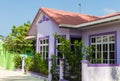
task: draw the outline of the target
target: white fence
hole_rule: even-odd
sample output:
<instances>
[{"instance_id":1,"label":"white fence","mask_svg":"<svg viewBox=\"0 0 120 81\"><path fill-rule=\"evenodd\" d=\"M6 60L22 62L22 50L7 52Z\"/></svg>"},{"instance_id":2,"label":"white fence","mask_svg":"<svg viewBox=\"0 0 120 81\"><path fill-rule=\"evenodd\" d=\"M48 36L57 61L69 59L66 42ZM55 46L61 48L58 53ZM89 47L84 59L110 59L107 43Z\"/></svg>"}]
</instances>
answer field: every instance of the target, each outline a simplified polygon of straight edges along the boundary
<instances>
[{"instance_id":1,"label":"white fence","mask_svg":"<svg viewBox=\"0 0 120 81\"><path fill-rule=\"evenodd\" d=\"M105 64L89 64L87 60L83 60L82 63L82 81L120 81L120 65Z\"/></svg>"}]
</instances>

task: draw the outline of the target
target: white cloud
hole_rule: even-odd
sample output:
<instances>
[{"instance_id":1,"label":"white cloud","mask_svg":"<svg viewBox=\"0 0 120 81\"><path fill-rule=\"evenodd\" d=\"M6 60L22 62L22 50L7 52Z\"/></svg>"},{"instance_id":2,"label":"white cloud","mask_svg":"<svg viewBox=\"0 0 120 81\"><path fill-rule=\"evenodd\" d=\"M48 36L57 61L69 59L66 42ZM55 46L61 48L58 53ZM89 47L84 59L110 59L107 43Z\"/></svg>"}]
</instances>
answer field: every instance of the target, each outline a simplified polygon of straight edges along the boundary
<instances>
[{"instance_id":1,"label":"white cloud","mask_svg":"<svg viewBox=\"0 0 120 81\"><path fill-rule=\"evenodd\" d=\"M117 10L108 8L104 8L103 10L105 14L109 14L112 13L117 12Z\"/></svg>"}]
</instances>

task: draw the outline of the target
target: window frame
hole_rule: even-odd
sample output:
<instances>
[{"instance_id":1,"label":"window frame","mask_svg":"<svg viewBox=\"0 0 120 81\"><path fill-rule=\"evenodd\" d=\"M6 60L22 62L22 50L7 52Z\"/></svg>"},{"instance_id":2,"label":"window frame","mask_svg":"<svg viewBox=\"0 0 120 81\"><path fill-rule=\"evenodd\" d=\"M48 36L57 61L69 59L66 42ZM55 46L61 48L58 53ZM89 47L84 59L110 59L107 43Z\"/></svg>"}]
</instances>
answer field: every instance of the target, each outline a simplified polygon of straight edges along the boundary
<instances>
[{"instance_id":1,"label":"window frame","mask_svg":"<svg viewBox=\"0 0 120 81\"><path fill-rule=\"evenodd\" d=\"M115 31L111 31L113 32L109 32L101 33L97 34L89 35L89 46L93 45L92 44L92 40L90 40L94 37L97 37L95 38L100 37L102 38L102 40L101 38L102 44L99 45L107 44L108 46L108 48L110 44L114 44L114 61L115 59L114 63L109 63L111 62L105 63L103 61L104 57L103 59L103 52L105 51L101 51L102 52L101 56L102 54L102 62L100 63L105 64L117 64L117 45L116 47L117 43L117 32ZM107 36L110 37L110 35L114 35L114 42L109 42L103 43L103 38L103 36ZM110 61L109 57L110 57L109 55L107 59ZM102 45L101 50L102 50L103 46ZM111 52L109 50L106 52ZM97 44L97 43L95 44L96 46ZM108 37L108 39L109 39L109 38ZM100 43L98 43L98 44L99 44ZM110 49L111 48L109 48L109 49ZM95 50L96 50L96 49L95 48ZM110 53L109 54L110 56ZM95 56L95 58L96 58L96 57Z\"/></svg>"},{"instance_id":2,"label":"window frame","mask_svg":"<svg viewBox=\"0 0 120 81\"><path fill-rule=\"evenodd\" d=\"M54 53L55 57L55 62L59 67L59 63L58 63L60 59L61 58L56 57L58 56L58 49L57 51L58 44L60 47L61 43L57 43L57 39L55 37L55 52L54 50L55 54ZM62 36L66 38L66 35L57 35L57 38L63 37ZM64 59L64 55L62 58Z\"/></svg>"},{"instance_id":3,"label":"window frame","mask_svg":"<svg viewBox=\"0 0 120 81\"><path fill-rule=\"evenodd\" d=\"M44 59L44 60L48 60L49 57L49 36L41 37L41 38L39 38L39 49L42 56L42 59ZM42 51L41 51L41 47L42 47ZM43 44L41 45L41 43ZM43 48L45 48L45 50ZM44 53L45 55L43 55ZM46 55L47 53L48 55ZM44 58L43 56L45 56ZM41 42L41 41L43 41ZM47 47L47 48L46 47ZM47 49L47 50L46 50Z\"/></svg>"}]
</instances>

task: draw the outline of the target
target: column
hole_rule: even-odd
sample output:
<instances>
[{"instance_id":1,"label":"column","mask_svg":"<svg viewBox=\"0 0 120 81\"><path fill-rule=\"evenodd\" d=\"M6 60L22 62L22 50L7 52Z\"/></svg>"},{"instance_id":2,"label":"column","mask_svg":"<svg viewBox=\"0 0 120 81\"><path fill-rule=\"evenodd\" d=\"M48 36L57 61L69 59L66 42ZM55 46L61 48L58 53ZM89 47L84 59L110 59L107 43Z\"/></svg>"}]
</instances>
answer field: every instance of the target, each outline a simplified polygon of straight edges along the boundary
<instances>
[{"instance_id":1,"label":"column","mask_svg":"<svg viewBox=\"0 0 120 81\"><path fill-rule=\"evenodd\" d=\"M89 81L88 74L89 76L88 71L88 61L87 60L83 60L81 61L82 65L82 81Z\"/></svg>"},{"instance_id":2,"label":"column","mask_svg":"<svg viewBox=\"0 0 120 81\"><path fill-rule=\"evenodd\" d=\"M60 59L60 67L59 80L62 81L64 78L64 60L62 59Z\"/></svg>"},{"instance_id":3,"label":"column","mask_svg":"<svg viewBox=\"0 0 120 81\"><path fill-rule=\"evenodd\" d=\"M52 63L52 59L48 59L48 64L49 62L48 69L48 81L52 81L52 76L51 71Z\"/></svg>"}]
</instances>

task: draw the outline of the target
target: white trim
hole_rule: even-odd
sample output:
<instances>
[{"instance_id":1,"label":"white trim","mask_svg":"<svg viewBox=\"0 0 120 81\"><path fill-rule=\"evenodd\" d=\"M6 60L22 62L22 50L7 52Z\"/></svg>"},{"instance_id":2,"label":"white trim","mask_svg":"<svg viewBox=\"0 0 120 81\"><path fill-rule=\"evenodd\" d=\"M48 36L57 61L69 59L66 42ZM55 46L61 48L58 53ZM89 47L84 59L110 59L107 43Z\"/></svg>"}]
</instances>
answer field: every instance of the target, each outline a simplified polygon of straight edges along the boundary
<instances>
[{"instance_id":1,"label":"white trim","mask_svg":"<svg viewBox=\"0 0 120 81\"><path fill-rule=\"evenodd\" d=\"M77 25L64 24L60 24L59 27L64 28L78 28L87 27L88 26L97 24L106 22L113 21L119 19L120 21L120 15L116 15L118 16L114 16L107 18L100 19L93 21L89 22Z\"/></svg>"},{"instance_id":2,"label":"white trim","mask_svg":"<svg viewBox=\"0 0 120 81\"><path fill-rule=\"evenodd\" d=\"M36 36L29 36L25 37L26 40L35 39L38 37Z\"/></svg>"}]
</instances>

